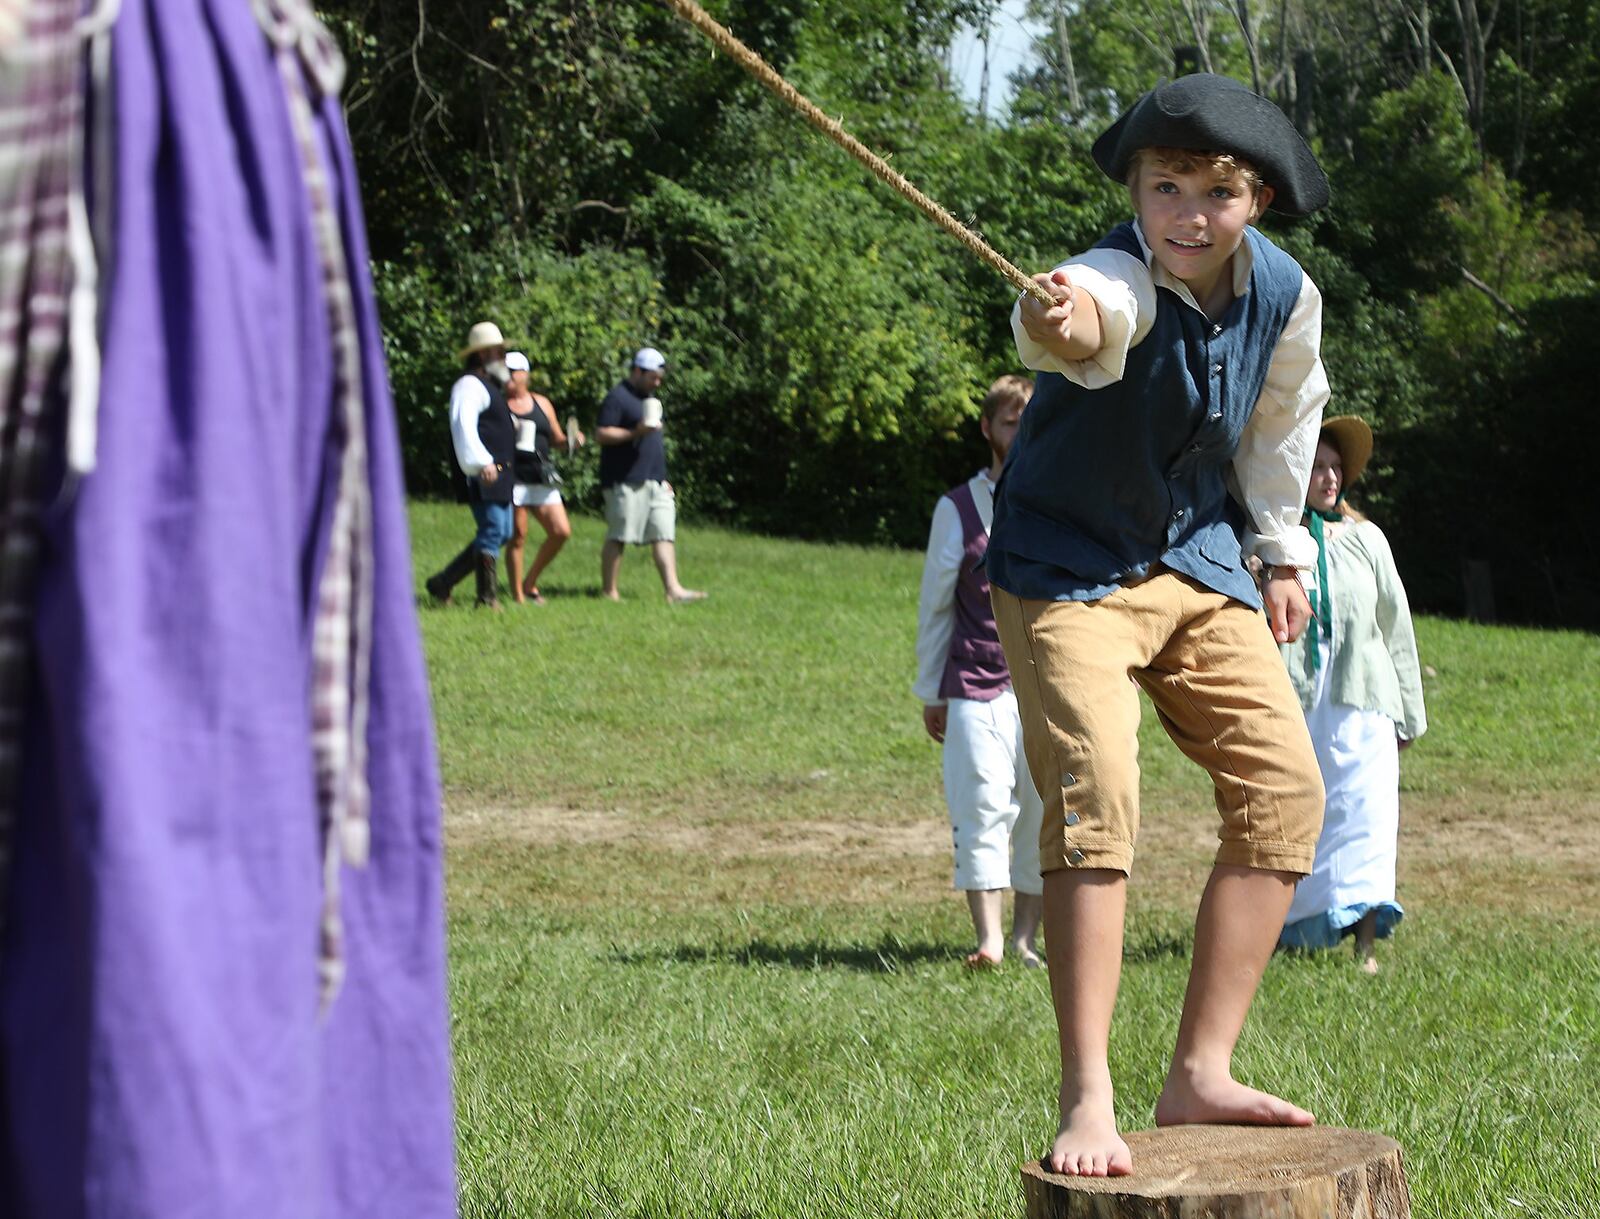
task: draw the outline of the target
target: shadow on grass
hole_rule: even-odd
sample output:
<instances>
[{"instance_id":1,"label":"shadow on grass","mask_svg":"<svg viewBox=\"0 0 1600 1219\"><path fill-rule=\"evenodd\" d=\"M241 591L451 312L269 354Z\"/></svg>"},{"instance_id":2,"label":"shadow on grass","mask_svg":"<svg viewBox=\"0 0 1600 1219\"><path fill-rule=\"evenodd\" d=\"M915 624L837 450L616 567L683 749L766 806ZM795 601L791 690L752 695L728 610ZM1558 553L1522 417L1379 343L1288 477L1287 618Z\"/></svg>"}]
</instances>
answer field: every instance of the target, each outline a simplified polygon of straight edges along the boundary
<instances>
[{"instance_id":1,"label":"shadow on grass","mask_svg":"<svg viewBox=\"0 0 1600 1219\"><path fill-rule=\"evenodd\" d=\"M1193 940L1192 933L1180 933L1168 931L1153 931L1134 934L1129 937L1124 947L1124 964L1152 963L1175 958L1187 958L1191 953Z\"/></svg>"},{"instance_id":2,"label":"shadow on grass","mask_svg":"<svg viewBox=\"0 0 1600 1219\"><path fill-rule=\"evenodd\" d=\"M894 973L905 967L932 962L956 962L963 954L948 944L906 942L889 937L874 945L844 945L820 942L778 943L758 938L742 944L710 945L682 945L613 952L608 959L622 965L665 964L756 966L769 965L803 970L839 968L871 973Z\"/></svg>"},{"instance_id":3,"label":"shadow on grass","mask_svg":"<svg viewBox=\"0 0 1600 1219\"><path fill-rule=\"evenodd\" d=\"M749 966L768 965L803 970L838 968L870 973L897 973L901 968L930 963L957 963L965 954L965 950L948 944L906 941L889 936L872 945L853 945L810 941L783 943L757 938L741 944L679 945L612 951L607 960L620 965L657 965L664 964ZM1192 947L1191 935L1161 931L1132 936L1124 949L1124 964L1144 964L1189 957Z\"/></svg>"}]
</instances>

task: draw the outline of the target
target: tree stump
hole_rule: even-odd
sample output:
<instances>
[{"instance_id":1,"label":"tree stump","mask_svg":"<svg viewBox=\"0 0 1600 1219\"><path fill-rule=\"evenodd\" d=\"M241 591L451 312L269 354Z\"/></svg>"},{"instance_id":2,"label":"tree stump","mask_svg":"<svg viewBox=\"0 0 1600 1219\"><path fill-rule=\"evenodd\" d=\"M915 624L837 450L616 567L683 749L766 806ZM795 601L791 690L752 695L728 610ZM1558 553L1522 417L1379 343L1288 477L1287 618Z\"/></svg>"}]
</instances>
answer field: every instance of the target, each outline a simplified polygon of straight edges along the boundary
<instances>
[{"instance_id":1,"label":"tree stump","mask_svg":"<svg viewBox=\"0 0 1600 1219\"><path fill-rule=\"evenodd\" d=\"M1022 1167L1027 1219L1411 1219L1410 1200L1398 1142L1369 1132L1318 1126L1303 1128L1191 1125L1128 1133L1125 1137L1134 1158L1133 1175L1095 1178L1056 1175L1032 1161Z\"/></svg>"}]
</instances>

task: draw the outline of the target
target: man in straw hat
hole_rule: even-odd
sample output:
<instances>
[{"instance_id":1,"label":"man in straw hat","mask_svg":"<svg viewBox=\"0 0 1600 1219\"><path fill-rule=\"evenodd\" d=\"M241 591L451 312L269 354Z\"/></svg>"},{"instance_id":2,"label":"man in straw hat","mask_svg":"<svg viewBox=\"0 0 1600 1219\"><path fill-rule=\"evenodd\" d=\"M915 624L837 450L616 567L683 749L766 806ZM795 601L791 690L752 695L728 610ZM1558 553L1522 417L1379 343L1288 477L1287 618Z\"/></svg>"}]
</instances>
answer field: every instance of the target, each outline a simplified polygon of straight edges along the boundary
<instances>
[{"instance_id":1,"label":"man in straw hat","mask_svg":"<svg viewBox=\"0 0 1600 1219\"><path fill-rule=\"evenodd\" d=\"M495 322L474 323L459 354L464 362L464 372L451 389L449 412L452 439L457 462L468 481L468 499L477 528L475 537L446 567L426 581L427 592L442 603L450 602L452 589L469 573L476 573L477 605L497 609L497 565L499 552L512 534L516 421L506 402L505 388L510 379L504 337Z\"/></svg>"},{"instance_id":2,"label":"man in straw hat","mask_svg":"<svg viewBox=\"0 0 1600 1219\"><path fill-rule=\"evenodd\" d=\"M1020 358L1040 375L998 490L987 562L997 623L1020 705L1028 761L1045 807L1041 847L1048 960L1062 1062L1059 1130L1046 1159L1055 1172L1101 1176L1131 1172L1131 1155L1116 1127L1107 1043L1119 979L1126 884L1138 821L1137 684L1148 693L1175 744L1210 773L1221 818L1219 853L1198 912L1193 969L1156 1123L1310 1124L1310 1112L1233 1080L1231 1056L1298 879L1310 870L1322 816L1323 789L1304 721L1273 642L1296 638L1310 615L1298 574L1316 555L1299 515L1328 385L1320 359L1321 296L1300 266L1253 227L1265 208L1303 216L1328 202L1327 182L1313 155L1275 105L1226 77L1197 73L1160 86L1138 100L1092 147L1097 165L1128 188L1136 213L1091 250L1035 280L1056 299L1049 309L1024 296L1012 318ZM1260 590L1245 568L1241 535L1267 566Z\"/></svg>"}]
</instances>

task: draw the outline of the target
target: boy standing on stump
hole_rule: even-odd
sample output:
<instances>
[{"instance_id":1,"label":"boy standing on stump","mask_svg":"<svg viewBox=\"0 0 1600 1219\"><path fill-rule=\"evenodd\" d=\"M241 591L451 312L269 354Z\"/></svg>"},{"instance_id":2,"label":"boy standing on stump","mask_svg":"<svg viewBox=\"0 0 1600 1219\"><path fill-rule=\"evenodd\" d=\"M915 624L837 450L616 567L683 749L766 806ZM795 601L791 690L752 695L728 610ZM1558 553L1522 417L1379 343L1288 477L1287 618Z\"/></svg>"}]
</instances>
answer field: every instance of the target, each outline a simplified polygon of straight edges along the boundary
<instances>
[{"instance_id":1,"label":"boy standing on stump","mask_svg":"<svg viewBox=\"0 0 1600 1219\"><path fill-rule=\"evenodd\" d=\"M1107 1041L1120 972L1126 885L1138 820L1137 683L1149 694L1171 739L1213 777L1222 841L1198 911L1194 957L1173 1059L1155 1114L1157 1125L1203 1122L1306 1125L1309 1112L1232 1079L1231 1056L1298 879L1311 869L1324 803L1315 755L1275 645L1298 637L1311 612L1297 572L1315 561L1315 545L1298 521L1328 389L1320 358L1321 296L1297 263L1252 227L1266 207L1297 217L1326 205L1327 182L1310 151L1277 107L1228 78L1195 73L1148 92L1097 140L1092 155L1109 177L1127 184L1138 217L1065 266L1036 278L1057 301L1049 310L1024 296L1012 318L1020 359L1040 376L998 489L987 561L997 624L1020 704L1028 763L1043 801L1044 922L1061 1055L1060 1128L1046 1161L1056 1173L1127 1174L1132 1158L1115 1125ZM1264 564L1260 588L1244 567L1247 553Z\"/></svg>"}]
</instances>

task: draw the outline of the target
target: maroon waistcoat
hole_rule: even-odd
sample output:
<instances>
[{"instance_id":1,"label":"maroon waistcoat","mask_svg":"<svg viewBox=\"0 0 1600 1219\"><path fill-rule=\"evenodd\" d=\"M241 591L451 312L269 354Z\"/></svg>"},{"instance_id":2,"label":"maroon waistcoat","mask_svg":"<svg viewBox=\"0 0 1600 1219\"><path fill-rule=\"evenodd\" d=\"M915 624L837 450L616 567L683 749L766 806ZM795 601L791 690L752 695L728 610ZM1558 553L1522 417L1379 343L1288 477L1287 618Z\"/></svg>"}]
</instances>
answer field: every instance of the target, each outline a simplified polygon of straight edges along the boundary
<instances>
[{"instance_id":1,"label":"maroon waistcoat","mask_svg":"<svg viewBox=\"0 0 1600 1219\"><path fill-rule=\"evenodd\" d=\"M954 622L951 642L939 692L942 698L961 698L982 701L991 701L1010 686L1009 673L998 636L990 598L990 587L986 572L980 567L990 541L976 506L970 484L964 483L946 494L957 508L963 533L963 551L954 598Z\"/></svg>"}]
</instances>

